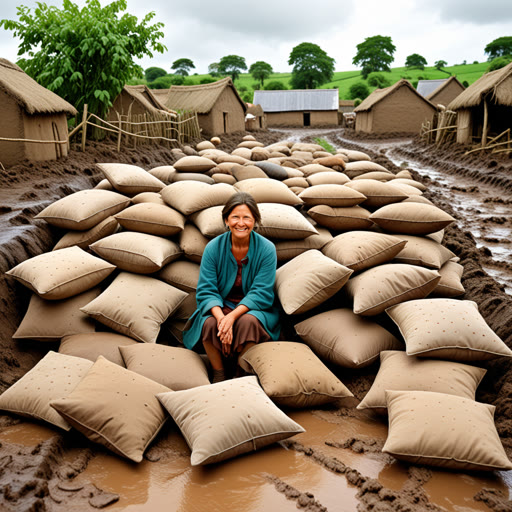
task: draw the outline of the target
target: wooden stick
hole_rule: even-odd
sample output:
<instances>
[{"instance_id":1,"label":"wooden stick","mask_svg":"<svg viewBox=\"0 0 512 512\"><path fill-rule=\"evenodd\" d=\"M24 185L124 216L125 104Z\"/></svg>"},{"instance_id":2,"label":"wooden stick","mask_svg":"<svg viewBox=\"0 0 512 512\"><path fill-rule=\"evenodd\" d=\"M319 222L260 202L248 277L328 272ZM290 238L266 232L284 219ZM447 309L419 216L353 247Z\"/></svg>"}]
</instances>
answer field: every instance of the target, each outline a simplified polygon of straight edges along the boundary
<instances>
[{"instance_id":1,"label":"wooden stick","mask_svg":"<svg viewBox=\"0 0 512 512\"><path fill-rule=\"evenodd\" d=\"M483 149L487 144L488 124L488 107L487 100L488 99L484 98L484 114L483 125L482 140L481 144Z\"/></svg>"},{"instance_id":2,"label":"wooden stick","mask_svg":"<svg viewBox=\"0 0 512 512\"><path fill-rule=\"evenodd\" d=\"M121 118L118 111L117 110L115 111L118 118L119 125L119 129L117 145L117 151L120 152L121 145L122 129L122 125Z\"/></svg>"},{"instance_id":3,"label":"wooden stick","mask_svg":"<svg viewBox=\"0 0 512 512\"><path fill-rule=\"evenodd\" d=\"M88 119L87 118L88 104L84 104L84 109L82 121L82 135L81 146L82 152L85 152L86 139L87 131L87 123Z\"/></svg>"},{"instance_id":4,"label":"wooden stick","mask_svg":"<svg viewBox=\"0 0 512 512\"><path fill-rule=\"evenodd\" d=\"M66 144L68 143L68 139L59 141L53 140L37 140L33 139L13 138L8 138L0 137L0 140L4 141L13 142L27 142L32 143L53 144Z\"/></svg>"}]
</instances>

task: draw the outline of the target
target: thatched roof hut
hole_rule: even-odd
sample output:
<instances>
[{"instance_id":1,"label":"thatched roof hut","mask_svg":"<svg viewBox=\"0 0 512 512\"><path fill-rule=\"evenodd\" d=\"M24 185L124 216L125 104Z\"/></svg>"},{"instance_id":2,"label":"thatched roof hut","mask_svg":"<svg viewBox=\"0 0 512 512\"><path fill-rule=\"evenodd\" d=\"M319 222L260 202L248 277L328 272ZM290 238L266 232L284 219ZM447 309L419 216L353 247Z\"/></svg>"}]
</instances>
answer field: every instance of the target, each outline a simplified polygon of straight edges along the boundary
<instances>
[{"instance_id":1,"label":"thatched roof hut","mask_svg":"<svg viewBox=\"0 0 512 512\"><path fill-rule=\"evenodd\" d=\"M119 95L118 95L108 113L108 120L117 121L117 113L122 116L134 116L146 114L162 114L169 111L165 106L146 85L125 85Z\"/></svg>"},{"instance_id":2,"label":"thatched roof hut","mask_svg":"<svg viewBox=\"0 0 512 512\"><path fill-rule=\"evenodd\" d=\"M5 59L0 59L0 138L26 139L52 141L63 141L67 140L68 129L67 124L67 115L76 115L77 111L71 104L39 84L29 76L18 66ZM25 159L37 161L54 159L67 155L67 144L16 142L12 141L0 140L0 162L5 166L11 166Z\"/></svg>"},{"instance_id":3,"label":"thatched roof hut","mask_svg":"<svg viewBox=\"0 0 512 512\"><path fill-rule=\"evenodd\" d=\"M454 75L446 79L422 80L418 81L417 91L428 100L435 105L441 105L446 106L462 92L466 89Z\"/></svg>"},{"instance_id":4,"label":"thatched roof hut","mask_svg":"<svg viewBox=\"0 0 512 512\"><path fill-rule=\"evenodd\" d=\"M152 94L162 105L166 104L167 97L169 93L169 89L149 89L149 90Z\"/></svg>"},{"instance_id":5,"label":"thatched roof hut","mask_svg":"<svg viewBox=\"0 0 512 512\"><path fill-rule=\"evenodd\" d=\"M403 79L391 86L383 89L376 89L358 106L354 110L356 114L355 130L370 133L388 133L392 132L413 133L419 132L424 119L431 119L436 110L435 106L425 98L421 96L407 80Z\"/></svg>"},{"instance_id":6,"label":"thatched roof hut","mask_svg":"<svg viewBox=\"0 0 512 512\"><path fill-rule=\"evenodd\" d=\"M230 77L212 83L190 86L171 86L165 104L167 108L179 111L197 112L199 124L204 134L217 135L245 130L245 123L246 105L239 95Z\"/></svg>"},{"instance_id":7,"label":"thatched roof hut","mask_svg":"<svg viewBox=\"0 0 512 512\"><path fill-rule=\"evenodd\" d=\"M497 135L512 127L512 63L502 68L485 74L449 103L447 108L457 112L457 142L467 144L471 143L475 139L482 139L482 145L486 146L487 138L490 134Z\"/></svg>"},{"instance_id":8,"label":"thatched roof hut","mask_svg":"<svg viewBox=\"0 0 512 512\"><path fill-rule=\"evenodd\" d=\"M261 105L257 104L246 103L247 108L246 121L246 130L251 131L258 129L266 129L267 125L266 114L265 114Z\"/></svg>"}]
</instances>

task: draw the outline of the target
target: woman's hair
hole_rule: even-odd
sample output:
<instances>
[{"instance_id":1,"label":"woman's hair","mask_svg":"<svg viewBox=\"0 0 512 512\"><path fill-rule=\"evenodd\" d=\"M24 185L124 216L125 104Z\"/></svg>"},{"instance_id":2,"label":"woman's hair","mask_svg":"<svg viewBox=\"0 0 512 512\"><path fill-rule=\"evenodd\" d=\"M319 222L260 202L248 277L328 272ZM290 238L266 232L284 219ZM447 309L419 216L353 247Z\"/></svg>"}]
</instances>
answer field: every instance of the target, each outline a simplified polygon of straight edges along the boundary
<instances>
[{"instance_id":1,"label":"woman's hair","mask_svg":"<svg viewBox=\"0 0 512 512\"><path fill-rule=\"evenodd\" d=\"M255 225L258 226L261 221L261 215L256 202L253 197L249 194L245 192L237 192L229 198L224 207L222 211L222 218L225 223L232 210L238 206L242 205L246 205L249 209L255 221Z\"/></svg>"}]
</instances>

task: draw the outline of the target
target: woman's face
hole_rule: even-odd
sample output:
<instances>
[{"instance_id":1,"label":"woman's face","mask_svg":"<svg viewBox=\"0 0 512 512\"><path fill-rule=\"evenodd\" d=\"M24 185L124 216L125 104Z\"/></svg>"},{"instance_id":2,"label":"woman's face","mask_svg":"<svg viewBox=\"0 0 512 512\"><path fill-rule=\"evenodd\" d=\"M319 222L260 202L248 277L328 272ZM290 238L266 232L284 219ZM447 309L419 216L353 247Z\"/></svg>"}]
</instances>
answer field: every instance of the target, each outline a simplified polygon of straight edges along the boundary
<instances>
[{"instance_id":1,"label":"woman's face","mask_svg":"<svg viewBox=\"0 0 512 512\"><path fill-rule=\"evenodd\" d=\"M232 238L234 240L244 241L249 239L250 234L254 227L255 220L248 206L244 204L235 207L229 215L226 221L226 225L231 232Z\"/></svg>"}]
</instances>

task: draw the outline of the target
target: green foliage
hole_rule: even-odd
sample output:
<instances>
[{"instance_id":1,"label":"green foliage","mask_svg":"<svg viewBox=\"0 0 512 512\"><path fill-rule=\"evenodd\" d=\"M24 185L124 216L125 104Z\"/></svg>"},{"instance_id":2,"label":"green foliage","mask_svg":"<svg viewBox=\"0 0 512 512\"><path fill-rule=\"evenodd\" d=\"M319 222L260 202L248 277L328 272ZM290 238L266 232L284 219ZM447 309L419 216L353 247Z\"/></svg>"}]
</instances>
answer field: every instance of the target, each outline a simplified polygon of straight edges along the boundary
<instances>
[{"instance_id":1,"label":"green foliage","mask_svg":"<svg viewBox=\"0 0 512 512\"><path fill-rule=\"evenodd\" d=\"M362 103L362 100L360 98L356 98L355 100L354 98L354 108L358 106Z\"/></svg>"},{"instance_id":2,"label":"green foliage","mask_svg":"<svg viewBox=\"0 0 512 512\"><path fill-rule=\"evenodd\" d=\"M317 45L312 43L303 42L292 49L289 57L288 64L293 66L291 81L291 85L293 89L314 89L319 87L332 79L334 71L334 66L335 60L327 55L328 54Z\"/></svg>"},{"instance_id":3,"label":"green foliage","mask_svg":"<svg viewBox=\"0 0 512 512\"><path fill-rule=\"evenodd\" d=\"M252 103L253 97L253 92L245 91L241 96L242 100L247 103Z\"/></svg>"},{"instance_id":4,"label":"green foliage","mask_svg":"<svg viewBox=\"0 0 512 512\"><path fill-rule=\"evenodd\" d=\"M155 67L150 67L145 70L145 78L148 83L153 82L156 78L167 75L167 73L163 68Z\"/></svg>"},{"instance_id":5,"label":"green foliage","mask_svg":"<svg viewBox=\"0 0 512 512\"><path fill-rule=\"evenodd\" d=\"M170 75L165 75L167 76L162 76L157 78L150 84L152 89L167 89L171 87L172 84L173 86L172 80L172 76Z\"/></svg>"},{"instance_id":6,"label":"green foliage","mask_svg":"<svg viewBox=\"0 0 512 512\"><path fill-rule=\"evenodd\" d=\"M274 81L270 81L265 85L264 90L286 90L287 88L281 81L273 80Z\"/></svg>"},{"instance_id":7,"label":"green foliage","mask_svg":"<svg viewBox=\"0 0 512 512\"><path fill-rule=\"evenodd\" d=\"M266 62L262 61L257 61L251 65L249 69L249 73L251 74L254 79L259 81L262 88L264 85L264 80L268 79L273 72L272 66Z\"/></svg>"},{"instance_id":8,"label":"green foliage","mask_svg":"<svg viewBox=\"0 0 512 512\"><path fill-rule=\"evenodd\" d=\"M323 138L313 138L314 142L319 145L323 147L326 151L332 153L332 154L336 154L336 148L331 145L328 141Z\"/></svg>"},{"instance_id":9,"label":"green foliage","mask_svg":"<svg viewBox=\"0 0 512 512\"><path fill-rule=\"evenodd\" d=\"M199 83L202 84L207 84L212 83L216 81L217 81L217 79L213 77L207 76L205 77L200 79Z\"/></svg>"},{"instance_id":10,"label":"green foliage","mask_svg":"<svg viewBox=\"0 0 512 512\"><path fill-rule=\"evenodd\" d=\"M462 84L465 88L469 87L469 82L466 80L465 79L462 83Z\"/></svg>"},{"instance_id":11,"label":"green foliage","mask_svg":"<svg viewBox=\"0 0 512 512\"><path fill-rule=\"evenodd\" d=\"M412 85L416 90L418 85L419 80L417 79L412 81L411 82Z\"/></svg>"},{"instance_id":12,"label":"green foliage","mask_svg":"<svg viewBox=\"0 0 512 512\"><path fill-rule=\"evenodd\" d=\"M231 76L233 83L237 79L240 74L242 70L247 70L247 66L244 58L240 56L236 55L228 55L221 58L218 65L218 72L222 75L227 75Z\"/></svg>"},{"instance_id":13,"label":"green foliage","mask_svg":"<svg viewBox=\"0 0 512 512\"><path fill-rule=\"evenodd\" d=\"M427 60L422 56L416 53L409 55L406 59L405 66L408 68L421 69L423 70L427 64Z\"/></svg>"},{"instance_id":14,"label":"green foliage","mask_svg":"<svg viewBox=\"0 0 512 512\"><path fill-rule=\"evenodd\" d=\"M175 73L184 76L188 76L190 70L195 68L193 61L187 58L181 58L176 60L172 63L171 68Z\"/></svg>"},{"instance_id":15,"label":"green foliage","mask_svg":"<svg viewBox=\"0 0 512 512\"><path fill-rule=\"evenodd\" d=\"M394 59L393 54L397 48L393 45L391 37L378 35L366 38L363 42L357 45L357 52L352 61L354 65L360 65L362 68L361 72L363 79L366 79L371 72L378 71L390 71L390 65Z\"/></svg>"},{"instance_id":16,"label":"green foliage","mask_svg":"<svg viewBox=\"0 0 512 512\"><path fill-rule=\"evenodd\" d=\"M153 57L153 51L163 52L166 48L158 40L164 36L161 23L149 24L155 15L152 11L140 21L134 16L127 13L120 15L127 7L127 0L115 0L102 8L99 0L87 0L82 10L70 0L63 0L62 9L39 2L33 11L24 5L17 8L18 21L4 19L0 21L0 27L13 31L13 35L21 40L17 55L27 57L19 59L18 64L39 83L70 102L80 111L87 102L90 111L100 116L104 115L127 81L133 78L143 77L143 69L134 61L145 56Z\"/></svg>"},{"instance_id":17,"label":"green foliage","mask_svg":"<svg viewBox=\"0 0 512 512\"><path fill-rule=\"evenodd\" d=\"M171 85L176 85L180 86L181 85L185 85L185 77L182 75L174 74L176 75L168 75L170 78Z\"/></svg>"},{"instance_id":18,"label":"green foliage","mask_svg":"<svg viewBox=\"0 0 512 512\"><path fill-rule=\"evenodd\" d=\"M248 90L247 86L243 85L242 83L241 85L237 86L237 89L239 93L242 92L242 93L248 91Z\"/></svg>"},{"instance_id":19,"label":"green foliage","mask_svg":"<svg viewBox=\"0 0 512 512\"><path fill-rule=\"evenodd\" d=\"M260 90L262 86L261 85L260 83L256 82L251 84L251 88L254 90Z\"/></svg>"},{"instance_id":20,"label":"green foliage","mask_svg":"<svg viewBox=\"0 0 512 512\"><path fill-rule=\"evenodd\" d=\"M488 54L488 61L491 61L498 57L507 56L512 55L512 36L504 36L506 37L501 37L494 40L487 45L484 50L485 53Z\"/></svg>"},{"instance_id":21,"label":"green foliage","mask_svg":"<svg viewBox=\"0 0 512 512\"><path fill-rule=\"evenodd\" d=\"M208 72L211 76L216 78L221 76L221 74L219 70L219 63L211 63L208 67Z\"/></svg>"},{"instance_id":22,"label":"green foliage","mask_svg":"<svg viewBox=\"0 0 512 512\"><path fill-rule=\"evenodd\" d=\"M385 88L390 86L390 82L383 74L379 73L372 73L368 78L368 84L373 87L380 88Z\"/></svg>"},{"instance_id":23,"label":"green foliage","mask_svg":"<svg viewBox=\"0 0 512 512\"><path fill-rule=\"evenodd\" d=\"M489 65L487 69L488 72L503 68L511 62L512 62L512 55L506 55L508 56L504 56L498 57L492 60Z\"/></svg>"},{"instance_id":24,"label":"green foliage","mask_svg":"<svg viewBox=\"0 0 512 512\"><path fill-rule=\"evenodd\" d=\"M349 99L354 99L358 98L360 99L364 99L369 96L370 92L369 88L368 87L364 82L360 81L355 83L350 87L349 92Z\"/></svg>"}]
</instances>

